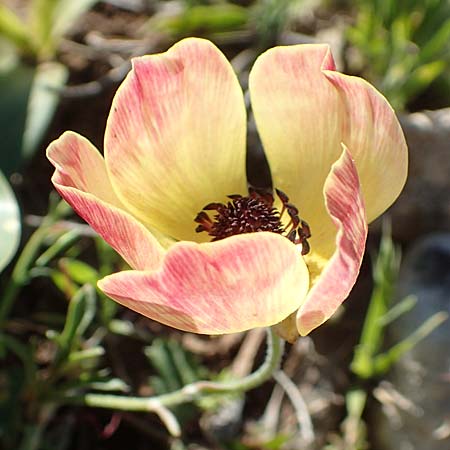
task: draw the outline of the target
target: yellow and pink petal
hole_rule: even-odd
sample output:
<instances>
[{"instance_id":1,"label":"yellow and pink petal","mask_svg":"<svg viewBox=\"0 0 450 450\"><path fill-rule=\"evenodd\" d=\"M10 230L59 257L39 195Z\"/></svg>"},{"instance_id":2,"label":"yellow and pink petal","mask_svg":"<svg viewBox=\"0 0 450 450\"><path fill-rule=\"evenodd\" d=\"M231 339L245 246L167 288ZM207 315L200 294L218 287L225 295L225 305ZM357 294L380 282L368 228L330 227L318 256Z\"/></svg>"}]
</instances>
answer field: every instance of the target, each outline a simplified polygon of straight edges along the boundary
<instances>
[{"instance_id":1,"label":"yellow and pink petal","mask_svg":"<svg viewBox=\"0 0 450 450\"><path fill-rule=\"evenodd\" d=\"M297 328L300 335L305 335L329 319L348 296L357 279L364 254L367 234L367 223L363 198L356 166L349 151L344 146L344 151L338 161L334 163L325 183L324 192L326 208L337 229L336 242L336 250L329 260L316 265L313 252L309 265L313 278L312 287L297 313Z\"/></svg>"},{"instance_id":2,"label":"yellow and pink petal","mask_svg":"<svg viewBox=\"0 0 450 450\"><path fill-rule=\"evenodd\" d=\"M407 147L403 132L394 111L382 94L366 81L361 78L345 75L335 71L325 70L322 72L336 89L339 95L340 102L344 105L344 119L341 123L342 142L350 149L356 164L366 206L367 219L369 223L378 217L391 205L401 192L406 181L408 166L408 156Z\"/></svg>"},{"instance_id":3,"label":"yellow and pink petal","mask_svg":"<svg viewBox=\"0 0 450 450\"><path fill-rule=\"evenodd\" d=\"M399 123L386 99L364 80L337 73L328 45L299 45L270 49L258 58L250 75L249 85L255 118L271 170L274 185L288 194L292 201L300 210L300 215L310 224L312 235L311 248L327 259L335 249L335 234L332 222L322 200L323 186L333 163L339 158L342 143L351 150L360 178L370 221L382 213L398 196L405 182L407 169L407 148Z\"/></svg>"},{"instance_id":4,"label":"yellow and pink petal","mask_svg":"<svg viewBox=\"0 0 450 450\"><path fill-rule=\"evenodd\" d=\"M115 192L133 214L160 231L179 240L203 240L207 238L196 233L193 219L207 203L224 201L228 194L244 194L247 189L245 167L246 143L246 113L242 90L230 64L222 53L210 42L202 39L189 38L179 42L165 53L141 57L133 59L133 68L117 92L112 105L105 136L105 157L108 170Z\"/></svg>"},{"instance_id":5,"label":"yellow and pink petal","mask_svg":"<svg viewBox=\"0 0 450 450\"><path fill-rule=\"evenodd\" d=\"M199 244L191 242L180 242L170 248L159 271L129 271L111 275L100 281L99 286L106 294L120 303L154 320L182 330L205 334L220 334L237 332L254 328L274 325L296 310L303 300L309 288L309 276L307 267L297 248L286 238L271 232L262 232L235 236L216 242Z\"/></svg>"},{"instance_id":6,"label":"yellow and pink petal","mask_svg":"<svg viewBox=\"0 0 450 450\"><path fill-rule=\"evenodd\" d=\"M164 254L164 250L152 234L136 219L125 209L115 194L110 183L103 158L97 150L87 139L73 132L66 132L58 139L51 143L47 150L47 156L56 169L52 181L59 193L83 219L87 221L92 227L96 231L135 269L144 270L154 269L159 266Z\"/></svg>"}]
</instances>

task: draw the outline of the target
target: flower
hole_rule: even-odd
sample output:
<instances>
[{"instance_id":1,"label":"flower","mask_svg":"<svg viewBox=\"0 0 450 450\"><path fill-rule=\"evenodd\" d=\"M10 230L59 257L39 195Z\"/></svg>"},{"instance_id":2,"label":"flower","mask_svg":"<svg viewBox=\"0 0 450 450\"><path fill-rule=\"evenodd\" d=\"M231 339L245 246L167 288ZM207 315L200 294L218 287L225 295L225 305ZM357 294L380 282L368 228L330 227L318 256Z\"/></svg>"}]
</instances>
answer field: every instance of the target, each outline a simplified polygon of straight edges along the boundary
<instances>
[{"instance_id":1,"label":"flower","mask_svg":"<svg viewBox=\"0 0 450 450\"><path fill-rule=\"evenodd\" d=\"M62 197L128 262L132 269L110 275L99 281L99 288L116 301L152 319L182 330L207 334L223 334L282 323L280 333L305 335L328 319L348 295L357 278L365 247L368 224L388 208L399 194L405 182L407 170L407 148L399 123L385 98L363 79L337 73L328 45L300 45L272 48L258 57L250 74L249 85L253 112L280 201L269 194L248 193L246 178L246 111L241 88L230 64L219 50L207 40L188 37L164 53L134 58L132 69L116 93L105 129L104 158L86 138L68 131L50 145L46 154L56 169L52 181ZM224 232L231 223L234 231Z\"/></svg>"}]
</instances>

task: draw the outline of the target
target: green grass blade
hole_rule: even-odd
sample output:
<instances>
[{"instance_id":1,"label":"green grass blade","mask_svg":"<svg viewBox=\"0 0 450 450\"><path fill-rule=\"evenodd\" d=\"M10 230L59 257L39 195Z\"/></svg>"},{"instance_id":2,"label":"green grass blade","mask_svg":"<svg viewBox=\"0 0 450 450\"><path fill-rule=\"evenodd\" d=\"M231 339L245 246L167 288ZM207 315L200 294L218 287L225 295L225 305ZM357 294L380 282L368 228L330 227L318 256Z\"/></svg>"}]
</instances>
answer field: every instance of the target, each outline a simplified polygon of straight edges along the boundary
<instances>
[{"instance_id":1,"label":"green grass blade","mask_svg":"<svg viewBox=\"0 0 450 450\"><path fill-rule=\"evenodd\" d=\"M0 37L4 37L14 44L19 49L25 52L33 52L33 44L29 34L27 26L10 10L5 5L0 5Z\"/></svg>"},{"instance_id":2,"label":"green grass blade","mask_svg":"<svg viewBox=\"0 0 450 450\"><path fill-rule=\"evenodd\" d=\"M436 329L439 326L448 319L448 313L442 311L435 314L424 322L422 325L409 336L394 346L386 352L375 357L374 362L374 370L377 375L381 375L387 372L393 364L402 356L409 351Z\"/></svg>"},{"instance_id":3,"label":"green grass blade","mask_svg":"<svg viewBox=\"0 0 450 450\"><path fill-rule=\"evenodd\" d=\"M385 315L379 318L379 325L383 327L388 325L393 322L406 313L413 309L417 302L417 297L413 295L410 295L406 297L393 307L387 311Z\"/></svg>"},{"instance_id":4,"label":"green grass blade","mask_svg":"<svg viewBox=\"0 0 450 450\"><path fill-rule=\"evenodd\" d=\"M384 328L380 320L388 312L390 300L392 296L393 286L398 274L400 258L400 252L394 245L390 236L390 232L385 229L380 244L379 253L373 268L374 287L369 306L365 319L361 336L360 341L355 351L355 355L351 364L351 370L357 375L362 378L371 378L374 374L374 358L376 354L380 349L383 341Z\"/></svg>"}]
</instances>

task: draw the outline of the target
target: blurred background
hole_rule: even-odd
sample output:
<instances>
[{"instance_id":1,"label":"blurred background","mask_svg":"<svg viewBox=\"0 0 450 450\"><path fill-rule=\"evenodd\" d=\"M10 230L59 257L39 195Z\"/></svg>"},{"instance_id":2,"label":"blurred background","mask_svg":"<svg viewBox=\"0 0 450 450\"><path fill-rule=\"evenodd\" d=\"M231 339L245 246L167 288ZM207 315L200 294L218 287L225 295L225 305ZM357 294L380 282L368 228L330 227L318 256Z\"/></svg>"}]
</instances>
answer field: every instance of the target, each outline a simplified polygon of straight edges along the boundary
<instances>
[{"instance_id":1,"label":"blurred background","mask_svg":"<svg viewBox=\"0 0 450 450\"><path fill-rule=\"evenodd\" d=\"M7 450L38 450L143 449L199 450L204 449L259 450L447 450L450 446L450 286L450 1L446 0L256 0L252 1L188 0L1 0L0 13L0 448ZM172 410L184 431L174 438L156 415L90 408L82 404L85 393L98 392L147 396L170 392L199 379L221 380L246 375L264 359L264 331L212 338L179 332L125 310L96 290L97 279L126 267L124 262L54 194L50 179L53 170L45 157L45 147L67 129L79 132L101 149L106 120L115 90L130 69L130 57L164 51L185 36L203 36L215 42L230 60L245 92L250 69L256 57L269 46L328 42L340 71L366 78L386 96L399 116L410 150L409 182L395 205L371 227L366 255L358 282L341 311L329 322L287 348L282 371L275 380L245 395L211 396ZM271 183L253 126L249 125L248 170L251 181L258 186Z\"/></svg>"}]
</instances>

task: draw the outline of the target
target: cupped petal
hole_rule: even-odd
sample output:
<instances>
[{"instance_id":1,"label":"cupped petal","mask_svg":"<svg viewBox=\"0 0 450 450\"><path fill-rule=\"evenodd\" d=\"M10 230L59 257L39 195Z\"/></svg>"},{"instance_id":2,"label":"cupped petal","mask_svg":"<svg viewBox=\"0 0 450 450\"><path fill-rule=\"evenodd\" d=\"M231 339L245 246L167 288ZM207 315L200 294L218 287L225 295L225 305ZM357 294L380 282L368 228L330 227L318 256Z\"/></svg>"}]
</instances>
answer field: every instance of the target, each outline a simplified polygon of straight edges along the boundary
<instances>
[{"instance_id":1,"label":"cupped petal","mask_svg":"<svg viewBox=\"0 0 450 450\"><path fill-rule=\"evenodd\" d=\"M208 40L189 38L179 42L165 53L135 58L133 62L133 68L119 89L114 99L105 134L105 158L110 178L118 196L137 217L164 233L180 240L203 240L203 236L195 233L196 226L194 219L204 206L211 202L222 202L228 194L245 194L247 189L245 167L246 111L241 88L231 66L222 53Z\"/></svg>"},{"instance_id":2,"label":"cupped petal","mask_svg":"<svg viewBox=\"0 0 450 450\"><path fill-rule=\"evenodd\" d=\"M109 276L99 281L99 288L116 301L152 319L178 329L204 334L221 334L237 332L257 327L269 326L278 323L298 308L305 296L309 287L308 269L298 249L285 237L270 232L260 232L233 236L220 241L208 243L180 242L170 248L160 269L155 271L126 271Z\"/></svg>"},{"instance_id":3,"label":"cupped petal","mask_svg":"<svg viewBox=\"0 0 450 450\"><path fill-rule=\"evenodd\" d=\"M54 166L55 170L52 180L55 187L60 194L84 220L88 222L128 263L132 267L139 270L152 270L159 266L164 254L164 250L152 234L136 219L126 211L114 192L110 183L103 158L97 150L87 139L73 132L66 132L58 139L50 144L47 150L47 157Z\"/></svg>"},{"instance_id":4,"label":"cupped petal","mask_svg":"<svg viewBox=\"0 0 450 450\"><path fill-rule=\"evenodd\" d=\"M294 205L299 208L300 216L310 224L312 235L310 243L313 249L329 253L335 237L328 232L333 226L324 205L322 192L324 183L332 165L339 157L341 150L341 138L340 134L342 113L341 103L337 101L337 91L320 72L324 69L334 69L334 65L328 45L307 45L276 47L265 52L257 59L250 73L249 84L252 107L259 134L269 163L274 186L287 194Z\"/></svg>"},{"instance_id":5,"label":"cupped petal","mask_svg":"<svg viewBox=\"0 0 450 450\"><path fill-rule=\"evenodd\" d=\"M342 141L351 151L356 164L366 207L366 212L369 223L383 213L396 199L405 185L408 168L408 150L403 132L394 111L384 96L365 80L358 77L345 75L334 71L324 70L324 74L337 90L341 102L345 107L345 120L341 122Z\"/></svg>"},{"instance_id":6,"label":"cupped petal","mask_svg":"<svg viewBox=\"0 0 450 450\"><path fill-rule=\"evenodd\" d=\"M325 183L324 189L325 203L330 216L338 230L336 237L336 249L329 261L320 261L314 258L314 253L308 263L311 274L314 278L313 285L306 298L297 313L297 328L300 335L305 335L329 319L346 298L354 285L358 276L364 253L368 227L358 174L355 164L349 151L344 147L341 157L333 165Z\"/></svg>"},{"instance_id":7,"label":"cupped petal","mask_svg":"<svg viewBox=\"0 0 450 450\"><path fill-rule=\"evenodd\" d=\"M404 185L407 168L407 149L400 126L391 107L383 96L363 80L337 73L328 45L313 44L274 48L261 55L256 62L250 75L249 85L254 114L271 170L274 186L284 191L299 209L301 215L310 225L312 234L311 247L327 259L334 244L334 233L328 233L332 226L322 200L322 190L332 164L339 158L342 142L351 150L360 176L363 194L366 202L369 220L373 220L395 200Z\"/></svg>"}]
</instances>

